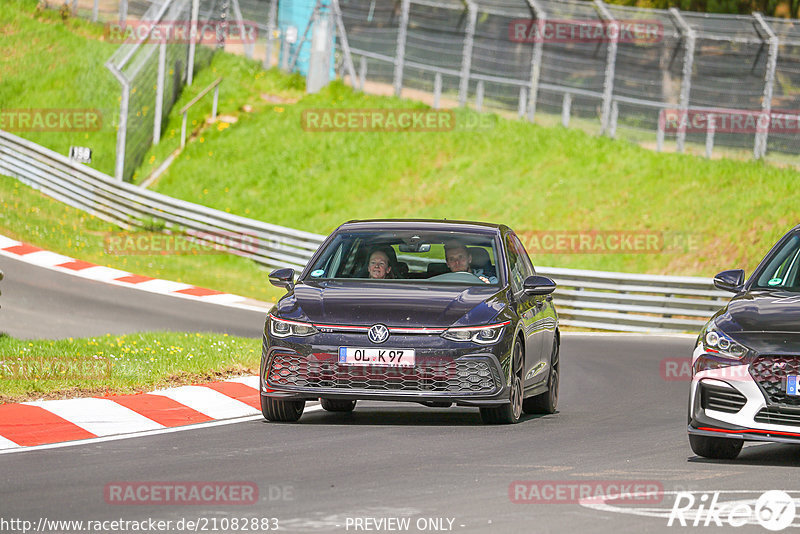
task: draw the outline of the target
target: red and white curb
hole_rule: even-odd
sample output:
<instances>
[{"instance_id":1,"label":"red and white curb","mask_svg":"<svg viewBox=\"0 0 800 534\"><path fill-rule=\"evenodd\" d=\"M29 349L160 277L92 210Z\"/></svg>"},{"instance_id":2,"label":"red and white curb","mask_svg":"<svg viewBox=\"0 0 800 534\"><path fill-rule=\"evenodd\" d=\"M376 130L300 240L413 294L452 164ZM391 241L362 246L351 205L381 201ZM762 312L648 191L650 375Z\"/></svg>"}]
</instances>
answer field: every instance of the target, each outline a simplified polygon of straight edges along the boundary
<instances>
[{"instance_id":1,"label":"red and white curb","mask_svg":"<svg viewBox=\"0 0 800 534\"><path fill-rule=\"evenodd\" d=\"M159 279L131 273L78 260L52 252L0 235L0 254L9 257L35 265L88 279L146 291L199 301L256 311L266 311L271 308L270 304L240 296L178 282Z\"/></svg>"},{"instance_id":2,"label":"red and white curb","mask_svg":"<svg viewBox=\"0 0 800 534\"><path fill-rule=\"evenodd\" d=\"M247 376L220 382L169 388L142 394L60 400L46 400L0 405L0 453L43 445L129 434L150 433L167 429L199 424L260 415L259 377Z\"/></svg>"}]
</instances>

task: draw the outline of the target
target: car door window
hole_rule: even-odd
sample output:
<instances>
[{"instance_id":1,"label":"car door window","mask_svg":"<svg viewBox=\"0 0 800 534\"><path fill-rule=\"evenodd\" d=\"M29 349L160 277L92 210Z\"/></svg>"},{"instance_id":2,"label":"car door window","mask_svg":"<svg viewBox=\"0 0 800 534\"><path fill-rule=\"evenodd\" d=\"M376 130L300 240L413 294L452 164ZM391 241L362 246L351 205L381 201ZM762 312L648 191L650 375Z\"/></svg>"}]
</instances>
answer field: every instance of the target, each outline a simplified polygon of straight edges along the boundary
<instances>
[{"instance_id":1,"label":"car door window","mask_svg":"<svg viewBox=\"0 0 800 534\"><path fill-rule=\"evenodd\" d=\"M514 234L510 234L510 239L522 264L522 267L524 271L524 277L532 276L536 274L535 270L528 254L518 237Z\"/></svg>"},{"instance_id":2,"label":"car door window","mask_svg":"<svg viewBox=\"0 0 800 534\"><path fill-rule=\"evenodd\" d=\"M518 252L516 245L513 241L513 235L508 235L506 241L506 246L508 258L509 278L509 282L514 292L519 294L523 289L523 282L526 276L525 271L525 267L521 257Z\"/></svg>"}]
</instances>

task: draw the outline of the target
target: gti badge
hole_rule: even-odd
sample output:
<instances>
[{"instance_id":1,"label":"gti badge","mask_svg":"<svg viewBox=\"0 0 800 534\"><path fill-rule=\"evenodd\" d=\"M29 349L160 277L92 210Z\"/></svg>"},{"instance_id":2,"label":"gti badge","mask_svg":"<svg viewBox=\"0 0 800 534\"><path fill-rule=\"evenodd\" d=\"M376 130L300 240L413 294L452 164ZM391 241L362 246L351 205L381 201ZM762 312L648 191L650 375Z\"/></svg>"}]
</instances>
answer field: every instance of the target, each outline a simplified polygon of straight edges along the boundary
<instances>
[{"instance_id":1,"label":"gti badge","mask_svg":"<svg viewBox=\"0 0 800 534\"><path fill-rule=\"evenodd\" d=\"M370 341L377 344L385 342L389 337L389 333L388 329L385 325L381 324L374 324L368 331L368 337Z\"/></svg>"}]
</instances>

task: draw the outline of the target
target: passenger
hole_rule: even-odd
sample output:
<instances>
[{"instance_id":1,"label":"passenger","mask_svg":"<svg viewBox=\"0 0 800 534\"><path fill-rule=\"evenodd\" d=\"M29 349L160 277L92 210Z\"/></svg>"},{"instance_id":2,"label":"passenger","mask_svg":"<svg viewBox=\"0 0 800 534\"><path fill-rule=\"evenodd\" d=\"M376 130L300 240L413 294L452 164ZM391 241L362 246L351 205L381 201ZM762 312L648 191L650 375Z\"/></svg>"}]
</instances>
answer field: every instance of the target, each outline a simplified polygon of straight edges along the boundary
<instances>
[{"instance_id":1,"label":"passenger","mask_svg":"<svg viewBox=\"0 0 800 534\"><path fill-rule=\"evenodd\" d=\"M389 255L384 251L379 249L372 252L369 258L368 267L369 278L374 279L389 279L393 278Z\"/></svg>"},{"instance_id":2,"label":"passenger","mask_svg":"<svg viewBox=\"0 0 800 534\"><path fill-rule=\"evenodd\" d=\"M447 265L451 272L469 272L480 278L483 282L494 284L498 282L498 278L490 273L486 273L483 268L479 268L475 269L471 268L472 257L464 244L456 240L445 243L445 253Z\"/></svg>"}]
</instances>

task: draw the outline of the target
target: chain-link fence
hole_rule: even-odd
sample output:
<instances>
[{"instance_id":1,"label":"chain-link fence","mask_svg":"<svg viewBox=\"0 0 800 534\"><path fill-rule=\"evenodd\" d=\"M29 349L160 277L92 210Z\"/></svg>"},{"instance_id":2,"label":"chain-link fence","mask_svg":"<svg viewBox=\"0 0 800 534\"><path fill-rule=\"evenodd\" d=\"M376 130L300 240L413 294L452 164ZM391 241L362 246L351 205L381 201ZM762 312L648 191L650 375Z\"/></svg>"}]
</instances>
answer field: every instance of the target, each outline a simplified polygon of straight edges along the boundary
<instances>
[{"instance_id":1,"label":"chain-link fence","mask_svg":"<svg viewBox=\"0 0 800 534\"><path fill-rule=\"evenodd\" d=\"M359 70L357 85L366 82L365 90L386 92L389 84L396 94L436 93L432 101L467 103L477 108L513 112L530 119L559 121L635 141L659 150L694 146L710 155L715 146L750 150L757 159L769 152L800 155L800 24L796 21L759 16L712 15L611 5L599 1L565 0L340 0L350 47Z\"/></svg>"}]
</instances>

